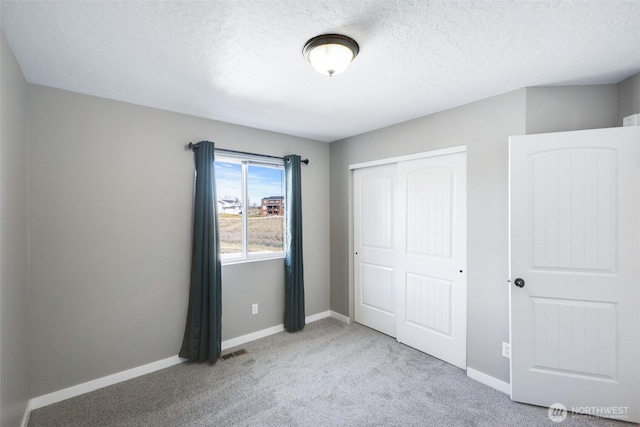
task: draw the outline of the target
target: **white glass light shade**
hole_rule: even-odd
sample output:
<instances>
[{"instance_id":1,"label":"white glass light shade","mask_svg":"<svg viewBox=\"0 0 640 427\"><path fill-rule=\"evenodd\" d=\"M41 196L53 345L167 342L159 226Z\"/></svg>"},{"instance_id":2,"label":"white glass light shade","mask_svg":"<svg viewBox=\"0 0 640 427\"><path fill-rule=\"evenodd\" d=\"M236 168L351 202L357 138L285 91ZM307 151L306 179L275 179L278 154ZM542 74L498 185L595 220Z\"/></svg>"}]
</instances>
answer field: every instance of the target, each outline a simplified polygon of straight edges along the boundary
<instances>
[{"instance_id":1,"label":"white glass light shade","mask_svg":"<svg viewBox=\"0 0 640 427\"><path fill-rule=\"evenodd\" d=\"M354 40L346 36L335 34L327 34L319 36L313 38L306 43L303 49L303 53L315 70L322 74L331 76L343 72L357 55L359 51L359 46Z\"/></svg>"},{"instance_id":2,"label":"white glass light shade","mask_svg":"<svg viewBox=\"0 0 640 427\"><path fill-rule=\"evenodd\" d=\"M322 74L325 74L330 76L341 73L347 68L354 57L353 53L350 49L343 45L337 44L326 44L313 48L308 55L308 59L315 70Z\"/></svg>"}]
</instances>

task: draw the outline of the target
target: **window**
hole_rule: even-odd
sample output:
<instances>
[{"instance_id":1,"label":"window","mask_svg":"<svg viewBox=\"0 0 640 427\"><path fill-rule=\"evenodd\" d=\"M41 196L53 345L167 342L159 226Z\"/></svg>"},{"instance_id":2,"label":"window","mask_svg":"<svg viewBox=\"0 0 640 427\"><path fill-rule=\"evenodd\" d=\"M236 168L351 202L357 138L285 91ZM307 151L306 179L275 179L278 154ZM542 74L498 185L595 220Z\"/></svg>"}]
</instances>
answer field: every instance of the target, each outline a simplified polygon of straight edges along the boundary
<instances>
[{"instance_id":1,"label":"window","mask_svg":"<svg viewBox=\"0 0 640 427\"><path fill-rule=\"evenodd\" d=\"M221 258L224 263L271 258L284 257L284 214L286 207L284 196L284 169L282 160L252 156L216 154L215 172Z\"/></svg>"}]
</instances>

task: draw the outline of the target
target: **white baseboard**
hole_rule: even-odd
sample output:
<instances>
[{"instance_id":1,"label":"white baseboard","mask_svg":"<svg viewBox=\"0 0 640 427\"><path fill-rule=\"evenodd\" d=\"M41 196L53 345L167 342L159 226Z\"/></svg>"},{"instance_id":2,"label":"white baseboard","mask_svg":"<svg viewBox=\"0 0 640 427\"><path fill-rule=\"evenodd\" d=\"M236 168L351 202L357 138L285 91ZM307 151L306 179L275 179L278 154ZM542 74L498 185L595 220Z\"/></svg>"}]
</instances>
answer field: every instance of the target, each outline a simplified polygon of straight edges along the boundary
<instances>
[{"instance_id":1,"label":"white baseboard","mask_svg":"<svg viewBox=\"0 0 640 427\"><path fill-rule=\"evenodd\" d=\"M222 350L224 350L245 344L249 342L275 334L285 330L283 323L275 326L258 331L238 337L223 341L222 342ZM305 317L305 323L310 323L330 316L330 311L326 311Z\"/></svg>"},{"instance_id":2,"label":"white baseboard","mask_svg":"<svg viewBox=\"0 0 640 427\"><path fill-rule=\"evenodd\" d=\"M258 331L238 337L222 341L221 347L223 351L224 350L241 345L262 338L284 331L283 323L269 328Z\"/></svg>"},{"instance_id":3,"label":"white baseboard","mask_svg":"<svg viewBox=\"0 0 640 427\"><path fill-rule=\"evenodd\" d=\"M305 322L307 323L311 323L325 318L330 317L330 312L328 309L327 311L318 313L310 316L305 317Z\"/></svg>"},{"instance_id":4,"label":"white baseboard","mask_svg":"<svg viewBox=\"0 0 640 427\"><path fill-rule=\"evenodd\" d=\"M510 396L511 394L511 385L503 381L479 371L475 370L472 368L467 367L467 376L477 381L495 389L506 394Z\"/></svg>"},{"instance_id":5,"label":"white baseboard","mask_svg":"<svg viewBox=\"0 0 640 427\"><path fill-rule=\"evenodd\" d=\"M37 409L108 386L144 375L162 369L181 363L186 360L177 356L173 356L168 358L90 381L45 395L30 399L27 404L27 407L22 422L22 427L27 427L31 411ZM221 344L222 350L228 349L237 346L262 338L284 331L284 326L282 324L238 337L223 341ZM310 323L330 316L343 320L344 316L330 311L326 311L309 316L305 318L306 323ZM346 320L348 324L348 318Z\"/></svg>"},{"instance_id":6,"label":"white baseboard","mask_svg":"<svg viewBox=\"0 0 640 427\"><path fill-rule=\"evenodd\" d=\"M341 314L334 311L330 311L330 317L334 318L348 324L350 324L350 320L349 317L346 316Z\"/></svg>"},{"instance_id":7,"label":"white baseboard","mask_svg":"<svg viewBox=\"0 0 640 427\"><path fill-rule=\"evenodd\" d=\"M28 427L29 420L30 416L30 414L33 408L31 406L31 400L29 400L25 409L25 413L24 413L22 421L20 425L20 427Z\"/></svg>"},{"instance_id":8,"label":"white baseboard","mask_svg":"<svg viewBox=\"0 0 640 427\"><path fill-rule=\"evenodd\" d=\"M44 407L52 404L121 382L181 363L185 360L177 356L173 356L168 358L164 359L97 379L41 396L31 399L28 406L29 411Z\"/></svg>"}]
</instances>

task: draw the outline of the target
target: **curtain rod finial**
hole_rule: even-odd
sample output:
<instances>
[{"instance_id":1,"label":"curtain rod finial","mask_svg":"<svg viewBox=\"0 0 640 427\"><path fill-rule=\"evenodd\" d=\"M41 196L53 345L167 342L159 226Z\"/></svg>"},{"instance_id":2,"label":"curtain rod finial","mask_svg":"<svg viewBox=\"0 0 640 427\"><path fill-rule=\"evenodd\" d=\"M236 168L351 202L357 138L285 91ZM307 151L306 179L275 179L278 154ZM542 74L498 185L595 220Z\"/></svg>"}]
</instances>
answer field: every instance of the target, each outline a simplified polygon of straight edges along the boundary
<instances>
[{"instance_id":1,"label":"curtain rod finial","mask_svg":"<svg viewBox=\"0 0 640 427\"><path fill-rule=\"evenodd\" d=\"M306 165L310 164L309 163L309 159L308 158L306 159L301 159L300 162L305 164ZM291 161L290 160L290 158L288 157L283 157L283 159L287 162Z\"/></svg>"}]
</instances>

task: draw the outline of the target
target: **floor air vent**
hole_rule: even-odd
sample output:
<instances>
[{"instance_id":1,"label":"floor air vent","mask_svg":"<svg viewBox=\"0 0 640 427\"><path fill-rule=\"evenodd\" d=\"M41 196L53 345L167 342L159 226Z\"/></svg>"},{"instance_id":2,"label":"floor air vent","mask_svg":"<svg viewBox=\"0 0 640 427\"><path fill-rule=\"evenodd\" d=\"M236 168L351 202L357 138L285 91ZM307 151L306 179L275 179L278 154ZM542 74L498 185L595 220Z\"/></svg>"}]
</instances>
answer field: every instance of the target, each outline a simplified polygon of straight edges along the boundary
<instances>
[{"instance_id":1,"label":"floor air vent","mask_svg":"<svg viewBox=\"0 0 640 427\"><path fill-rule=\"evenodd\" d=\"M247 351L245 349L242 349L235 351L221 356L220 359L223 361L236 357L246 354L247 354Z\"/></svg>"}]
</instances>

